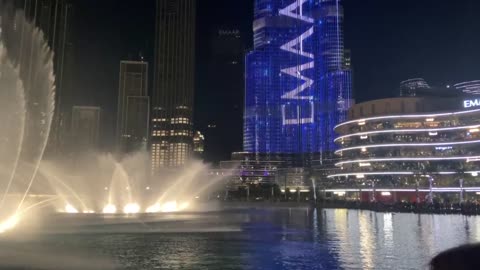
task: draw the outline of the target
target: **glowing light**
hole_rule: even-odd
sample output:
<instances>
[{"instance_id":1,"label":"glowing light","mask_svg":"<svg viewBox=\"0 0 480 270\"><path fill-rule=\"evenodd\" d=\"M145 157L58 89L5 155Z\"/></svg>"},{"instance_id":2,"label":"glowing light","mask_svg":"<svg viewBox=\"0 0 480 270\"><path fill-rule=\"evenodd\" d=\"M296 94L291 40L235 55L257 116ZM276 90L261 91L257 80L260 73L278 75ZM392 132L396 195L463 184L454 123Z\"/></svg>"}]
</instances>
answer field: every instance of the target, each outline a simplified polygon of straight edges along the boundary
<instances>
[{"instance_id":1,"label":"glowing light","mask_svg":"<svg viewBox=\"0 0 480 270\"><path fill-rule=\"evenodd\" d=\"M135 214L140 212L140 206L136 203L130 203L124 206L123 211L125 214Z\"/></svg>"},{"instance_id":2,"label":"glowing light","mask_svg":"<svg viewBox=\"0 0 480 270\"><path fill-rule=\"evenodd\" d=\"M399 129L379 130L366 132L362 132L345 135L337 137L334 141L336 142L340 140L356 136L372 135L390 133L411 133L430 132L449 131L456 130L460 130L476 128L480 128L480 125L472 125L470 126L459 126L455 127L439 128L414 129Z\"/></svg>"},{"instance_id":3,"label":"glowing light","mask_svg":"<svg viewBox=\"0 0 480 270\"><path fill-rule=\"evenodd\" d=\"M18 215L14 215L12 216L6 220L4 222L0 223L0 233L2 234L13 229L18 223L19 221L19 217Z\"/></svg>"},{"instance_id":4,"label":"glowing light","mask_svg":"<svg viewBox=\"0 0 480 270\"><path fill-rule=\"evenodd\" d=\"M391 196L391 192L381 192L381 195L384 196Z\"/></svg>"},{"instance_id":5,"label":"glowing light","mask_svg":"<svg viewBox=\"0 0 480 270\"><path fill-rule=\"evenodd\" d=\"M340 192L334 192L335 195L340 196L345 196L346 194L346 192L342 191L338 191Z\"/></svg>"},{"instance_id":6,"label":"glowing light","mask_svg":"<svg viewBox=\"0 0 480 270\"><path fill-rule=\"evenodd\" d=\"M180 204L179 209L179 211L181 211L186 209L191 205L187 202L183 202L185 203Z\"/></svg>"},{"instance_id":7,"label":"glowing light","mask_svg":"<svg viewBox=\"0 0 480 270\"><path fill-rule=\"evenodd\" d=\"M369 163L360 163L359 166L362 167L368 167L372 165Z\"/></svg>"},{"instance_id":8,"label":"glowing light","mask_svg":"<svg viewBox=\"0 0 480 270\"><path fill-rule=\"evenodd\" d=\"M342 152L347 151L365 148L367 149L374 148L400 147L409 147L430 146L435 147L436 150L446 150L453 149L452 145L475 144L480 143L480 140L476 140L472 141L461 141L457 142L435 143L407 143L381 144L371 145L359 146L344 148L336 151L335 153L337 154Z\"/></svg>"},{"instance_id":9,"label":"glowing light","mask_svg":"<svg viewBox=\"0 0 480 270\"><path fill-rule=\"evenodd\" d=\"M147 185L146 190L150 190L150 187L148 186Z\"/></svg>"},{"instance_id":10,"label":"glowing light","mask_svg":"<svg viewBox=\"0 0 480 270\"><path fill-rule=\"evenodd\" d=\"M92 210L86 210L82 212L85 214L93 214L96 212Z\"/></svg>"},{"instance_id":11,"label":"glowing light","mask_svg":"<svg viewBox=\"0 0 480 270\"><path fill-rule=\"evenodd\" d=\"M411 172L366 172L361 174L365 175L412 175L415 173ZM329 175L328 178L341 177L355 176L358 174L356 173L342 173L344 174L339 174Z\"/></svg>"},{"instance_id":12,"label":"glowing light","mask_svg":"<svg viewBox=\"0 0 480 270\"><path fill-rule=\"evenodd\" d=\"M167 202L163 204L157 203L151 206L146 209L146 213L157 213L162 212L166 213L182 211L189 207L190 203L186 202L179 204L175 201L170 201L172 202Z\"/></svg>"},{"instance_id":13,"label":"glowing light","mask_svg":"<svg viewBox=\"0 0 480 270\"><path fill-rule=\"evenodd\" d=\"M65 207L65 212L68 213L72 214L79 213L79 211L74 207L70 204L67 204Z\"/></svg>"},{"instance_id":14,"label":"glowing light","mask_svg":"<svg viewBox=\"0 0 480 270\"><path fill-rule=\"evenodd\" d=\"M112 204L110 204L106 205L103 209L103 213L106 214L114 214L118 211L117 210L116 206Z\"/></svg>"},{"instance_id":15,"label":"glowing light","mask_svg":"<svg viewBox=\"0 0 480 270\"><path fill-rule=\"evenodd\" d=\"M151 206L146 209L146 213L157 213L161 211L161 205L158 203L155 204Z\"/></svg>"},{"instance_id":16,"label":"glowing light","mask_svg":"<svg viewBox=\"0 0 480 270\"><path fill-rule=\"evenodd\" d=\"M172 201L170 202L164 203L161 207L161 212L174 212L178 211L177 204L177 202L176 201Z\"/></svg>"},{"instance_id":17,"label":"glowing light","mask_svg":"<svg viewBox=\"0 0 480 270\"><path fill-rule=\"evenodd\" d=\"M361 152L366 152L367 150L367 148L363 147L365 148L361 148Z\"/></svg>"},{"instance_id":18,"label":"glowing light","mask_svg":"<svg viewBox=\"0 0 480 270\"><path fill-rule=\"evenodd\" d=\"M362 121L358 122L358 125L361 126L365 125L365 121Z\"/></svg>"},{"instance_id":19,"label":"glowing light","mask_svg":"<svg viewBox=\"0 0 480 270\"><path fill-rule=\"evenodd\" d=\"M382 162L395 161L393 162L400 161L427 161L448 160L466 160L467 162L476 161L480 161L480 156L470 156L472 157L464 156L459 156L455 157L433 157L411 158L384 158L374 159L356 160L352 160L344 161L334 164L338 167L340 167L345 164L357 163L372 162Z\"/></svg>"},{"instance_id":20,"label":"glowing light","mask_svg":"<svg viewBox=\"0 0 480 270\"><path fill-rule=\"evenodd\" d=\"M480 192L476 192L476 195L480 195Z\"/></svg>"},{"instance_id":21,"label":"glowing light","mask_svg":"<svg viewBox=\"0 0 480 270\"><path fill-rule=\"evenodd\" d=\"M480 112L480 109L474 109L476 110L462 111L446 113L433 114L407 115L398 115L386 116L374 117L357 120L347 121L340 124L335 127L335 129L341 126L347 125L353 123L363 121L365 122L373 120L392 119L396 119L396 118L400 119L411 118L413 119L418 118L430 118L434 117L451 116L465 114L477 112Z\"/></svg>"},{"instance_id":22,"label":"glowing light","mask_svg":"<svg viewBox=\"0 0 480 270\"><path fill-rule=\"evenodd\" d=\"M474 177L477 177L478 176L478 172L473 172L470 174Z\"/></svg>"},{"instance_id":23,"label":"glowing light","mask_svg":"<svg viewBox=\"0 0 480 270\"><path fill-rule=\"evenodd\" d=\"M375 190L371 188L362 188L361 191L364 192L374 192L372 191L381 192L417 192L415 191L426 193L430 192L430 189L426 188L420 189L407 189L409 188L401 189L375 189ZM477 193L478 192L480 196L480 187L471 187L469 188L432 188L433 193L434 192L441 192L445 193L452 192L459 192L462 190L466 192L473 192ZM325 192L341 193L344 192L359 192L359 189L326 189Z\"/></svg>"},{"instance_id":24,"label":"glowing light","mask_svg":"<svg viewBox=\"0 0 480 270\"><path fill-rule=\"evenodd\" d=\"M476 133L480 131L480 129L478 128L472 128L474 129L470 129L469 132L472 133Z\"/></svg>"},{"instance_id":25,"label":"glowing light","mask_svg":"<svg viewBox=\"0 0 480 270\"><path fill-rule=\"evenodd\" d=\"M367 135L363 135L359 137L363 140L368 139L368 136Z\"/></svg>"},{"instance_id":26,"label":"glowing light","mask_svg":"<svg viewBox=\"0 0 480 270\"><path fill-rule=\"evenodd\" d=\"M437 136L438 134L438 132L429 132L429 135L432 136Z\"/></svg>"},{"instance_id":27,"label":"glowing light","mask_svg":"<svg viewBox=\"0 0 480 270\"><path fill-rule=\"evenodd\" d=\"M432 122L436 119L432 118L428 118L427 117L426 122Z\"/></svg>"},{"instance_id":28,"label":"glowing light","mask_svg":"<svg viewBox=\"0 0 480 270\"><path fill-rule=\"evenodd\" d=\"M361 179L365 178L365 175L363 174L358 174L356 175L357 179Z\"/></svg>"}]
</instances>

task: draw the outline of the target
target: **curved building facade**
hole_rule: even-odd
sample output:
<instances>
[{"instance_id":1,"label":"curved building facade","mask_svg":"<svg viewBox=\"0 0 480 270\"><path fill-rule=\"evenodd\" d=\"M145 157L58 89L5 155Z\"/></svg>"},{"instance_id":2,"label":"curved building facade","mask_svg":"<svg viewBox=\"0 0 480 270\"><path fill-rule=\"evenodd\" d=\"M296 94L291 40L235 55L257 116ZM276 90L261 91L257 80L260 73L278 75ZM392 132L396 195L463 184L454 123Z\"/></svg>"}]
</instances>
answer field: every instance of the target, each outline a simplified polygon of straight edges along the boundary
<instances>
[{"instance_id":1,"label":"curved building facade","mask_svg":"<svg viewBox=\"0 0 480 270\"><path fill-rule=\"evenodd\" d=\"M405 97L409 97L417 96L417 90L422 89L430 89L430 87L428 83L422 78L416 78L412 79L409 79L401 82L400 85L400 96Z\"/></svg>"},{"instance_id":2,"label":"curved building facade","mask_svg":"<svg viewBox=\"0 0 480 270\"><path fill-rule=\"evenodd\" d=\"M337 171L327 177L331 180L330 191L343 192L363 190L377 192L379 196L398 196L397 200L412 200L412 191L424 197L428 194L438 192L469 192L474 195L480 191L480 124L480 101L468 97L462 98L395 98L378 100L355 105L349 112L350 120L335 126L338 136L334 141L341 147L335 152L339 159L336 165Z\"/></svg>"},{"instance_id":3,"label":"curved building facade","mask_svg":"<svg viewBox=\"0 0 480 270\"><path fill-rule=\"evenodd\" d=\"M463 92L467 94L478 95L480 95L480 80L473 80L475 81L470 81L466 82L458 83L454 85L455 89L461 90Z\"/></svg>"}]
</instances>

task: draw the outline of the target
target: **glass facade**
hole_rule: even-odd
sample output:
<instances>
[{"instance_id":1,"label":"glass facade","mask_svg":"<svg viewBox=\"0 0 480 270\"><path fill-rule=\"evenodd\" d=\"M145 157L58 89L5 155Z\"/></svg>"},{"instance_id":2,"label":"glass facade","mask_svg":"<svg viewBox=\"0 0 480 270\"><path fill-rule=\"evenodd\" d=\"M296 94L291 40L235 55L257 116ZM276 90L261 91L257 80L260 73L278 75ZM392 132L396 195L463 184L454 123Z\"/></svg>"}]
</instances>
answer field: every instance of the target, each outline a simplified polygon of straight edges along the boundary
<instances>
[{"instance_id":1,"label":"glass facade","mask_svg":"<svg viewBox=\"0 0 480 270\"><path fill-rule=\"evenodd\" d=\"M351 105L352 79L352 71L344 66L345 58L342 29L343 19L343 11L339 1L303 0L255 0L254 50L246 56L246 84L244 138L244 148L245 152L298 154L315 153L330 154L335 150L334 137L334 126L346 119L346 112Z\"/></svg>"}]
</instances>

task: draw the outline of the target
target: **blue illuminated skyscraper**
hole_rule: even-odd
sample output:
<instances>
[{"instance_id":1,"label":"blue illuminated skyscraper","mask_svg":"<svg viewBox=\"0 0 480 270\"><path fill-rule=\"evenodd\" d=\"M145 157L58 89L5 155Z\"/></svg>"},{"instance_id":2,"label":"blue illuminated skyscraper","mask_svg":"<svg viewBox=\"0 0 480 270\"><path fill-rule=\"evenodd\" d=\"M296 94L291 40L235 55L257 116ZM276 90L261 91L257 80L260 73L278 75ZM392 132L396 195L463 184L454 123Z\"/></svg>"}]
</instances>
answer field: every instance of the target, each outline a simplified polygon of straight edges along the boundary
<instances>
[{"instance_id":1,"label":"blue illuminated skyscraper","mask_svg":"<svg viewBox=\"0 0 480 270\"><path fill-rule=\"evenodd\" d=\"M244 138L244 151L262 154L298 154L309 159L320 159L328 157L334 150L334 126L345 120L347 111L352 102L352 72L345 62L345 57L342 26L343 22L343 9L338 0L255 0L254 29L254 49L246 56L246 84Z\"/></svg>"}]
</instances>

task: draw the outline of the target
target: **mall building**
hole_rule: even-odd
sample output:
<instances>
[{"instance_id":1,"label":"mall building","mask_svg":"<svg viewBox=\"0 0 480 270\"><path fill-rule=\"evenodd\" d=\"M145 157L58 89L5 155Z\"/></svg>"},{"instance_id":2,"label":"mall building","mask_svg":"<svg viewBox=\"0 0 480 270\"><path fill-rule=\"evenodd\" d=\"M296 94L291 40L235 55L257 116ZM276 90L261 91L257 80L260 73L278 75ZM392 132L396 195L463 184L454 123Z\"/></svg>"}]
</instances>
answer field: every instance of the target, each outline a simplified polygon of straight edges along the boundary
<instances>
[{"instance_id":1,"label":"mall building","mask_svg":"<svg viewBox=\"0 0 480 270\"><path fill-rule=\"evenodd\" d=\"M473 200L480 199L480 150L480 100L478 96L468 95L456 89L424 89L414 96L374 100L354 105L349 111L348 120L336 126L335 130L338 135L334 141L339 147L335 154L338 159L323 185L326 197L373 201L395 202L402 201L419 202L436 198L453 201Z\"/></svg>"}]
</instances>

